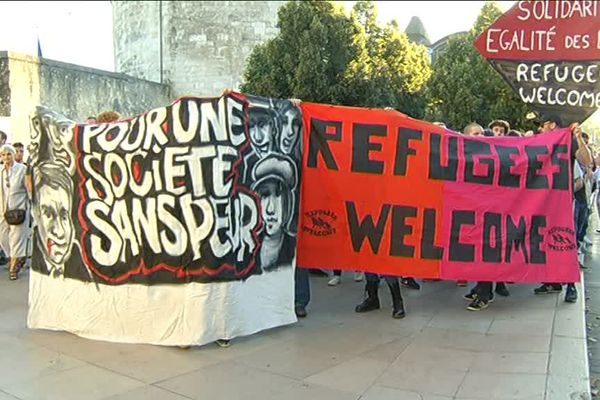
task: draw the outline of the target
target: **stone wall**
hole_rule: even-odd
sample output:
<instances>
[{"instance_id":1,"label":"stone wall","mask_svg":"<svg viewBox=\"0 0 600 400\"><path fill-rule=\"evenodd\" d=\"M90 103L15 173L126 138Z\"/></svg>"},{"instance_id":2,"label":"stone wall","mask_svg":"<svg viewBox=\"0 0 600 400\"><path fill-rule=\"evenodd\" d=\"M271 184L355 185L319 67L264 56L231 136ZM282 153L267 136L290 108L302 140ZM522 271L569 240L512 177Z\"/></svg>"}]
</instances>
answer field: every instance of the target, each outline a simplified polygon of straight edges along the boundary
<instances>
[{"instance_id":1,"label":"stone wall","mask_svg":"<svg viewBox=\"0 0 600 400\"><path fill-rule=\"evenodd\" d=\"M10 114L10 88L9 79L10 77L8 65L8 58L6 52L0 52L0 117L8 117Z\"/></svg>"},{"instance_id":2,"label":"stone wall","mask_svg":"<svg viewBox=\"0 0 600 400\"><path fill-rule=\"evenodd\" d=\"M10 141L20 141L28 143L29 131L29 115L37 105L44 105L78 122L84 121L87 116L96 115L105 110L115 110L125 117L137 115L153 108L168 105L172 100L168 86L135 78L121 74L113 73L75 65L13 53L0 53L0 112L5 101L10 105L10 124L9 135ZM8 76L9 90L3 89L2 83L5 76Z\"/></svg>"},{"instance_id":3,"label":"stone wall","mask_svg":"<svg viewBox=\"0 0 600 400\"><path fill-rule=\"evenodd\" d=\"M161 70L154 55L162 53L162 80L171 86L174 95L216 96L225 88L239 89L246 60L254 47L277 34L277 11L284 2L278 1L164 1L156 2L134 1L113 1L115 63L117 71L140 77L156 80L158 67L158 81L160 81ZM158 15L162 15L162 38L155 39L161 23Z\"/></svg>"},{"instance_id":4,"label":"stone wall","mask_svg":"<svg viewBox=\"0 0 600 400\"><path fill-rule=\"evenodd\" d=\"M161 82L160 69L160 14L164 2L156 1L113 1L113 39L116 71L125 73L131 76L156 82ZM127 34L116 34L118 32Z\"/></svg>"}]
</instances>

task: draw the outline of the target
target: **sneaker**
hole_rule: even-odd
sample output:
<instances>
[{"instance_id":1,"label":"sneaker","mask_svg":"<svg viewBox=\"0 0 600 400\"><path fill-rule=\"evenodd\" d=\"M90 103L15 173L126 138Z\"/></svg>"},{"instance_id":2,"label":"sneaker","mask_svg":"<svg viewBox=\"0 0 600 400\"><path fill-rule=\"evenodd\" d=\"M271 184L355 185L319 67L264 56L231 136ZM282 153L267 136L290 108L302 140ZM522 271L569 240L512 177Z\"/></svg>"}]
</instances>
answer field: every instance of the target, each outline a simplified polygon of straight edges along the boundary
<instances>
[{"instance_id":1,"label":"sneaker","mask_svg":"<svg viewBox=\"0 0 600 400\"><path fill-rule=\"evenodd\" d=\"M329 280L328 283L329 286L336 286L340 284L341 282L341 277L339 276L335 276Z\"/></svg>"},{"instance_id":2,"label":"sneaker","mask_svg":"<svg viewBox=\"0 0 600 400\"><path fill-rule=\"evenodd\" d=\"M220 347L223 348L227 348L231 346L230 340L220 339L219 339L214 342Z\"/></svg>"},{"instance_id":3,"label":"sneaker","mask_svg":"<svg viewBox=\"0 0 600 400\"><path fill-rule=\"evenodd\" d=\"M402 278L401 281L402 285L415 290L420 290L420 285L413 279L415 278Z\"/></svg>"},{"instance_id":4,"label":"sneaker","mask_svg":"<svg viewBox=\"0 0 600 400\"><path fill-rule=\"evenodd\" d=\"M464 299L472 302L473 301L477 298L477 296L475 292L470 292L462 297L464 298Z\"/></svg>"},{"instance_id":5,"label":"sneaker","mask_svg":"<svg viewBox=\"0 0 600 400\"><path fill-rule=\"evenodd\" d=\"M475 300L468 305L467 310L474 311L480 311L488 307L488 302L486 302L478 298L475 299Z\"/></svg>"},{"instance_id":6,"label":"sneaker","mask_svg":"<svg viewBox=\"0 0 600 400\"><path fill-rule=\"evenodd\" d=\"M363 281L364 277L364 273L362 272L355 272L354 276L354 280L355 282L359 282Z\"/></svg>"},{"instance_id":7,"label":"sneaker","mask_svg":"<svg viewBox=\"0 0 600 400\"><path fill-rule=\"evenodd\" d=\"M576 303L577 301L577 291L574 285L571 284L567 286L567 288L565 298L565 302L572 303Z\"/></svg>"},{"instance_id":8,"label":"sneaker","mask_svg":"<svg viewBox=\"0 0 600 400\"><path fill-rule=\"evenodd\" d=\"M295 313L298 318L304 318L307 316L307 312L306 311L305 306L304 306L300 304L296 304L295 307Z\"/></svg>"},{"instance_id":9,"label":"sneaker","mask_svg":"<svg viewBox=\"0 0 600 400\"><path fill-rule=\"evenodd\" d=\"M464 299L469 301L473 301L478 298L477 294L474 292L472 291L467 294L463 296ZM495 293L491 293L491 295L487 303L493 303L495 299L494 294Z\"/></svg>"},{"instance_id":10,"label":"sneaker","mask_svg":"<svg viewBox=\"0 0 600 400\"><path fill-rule=\"evenodd\" d=\"M464 281L460 280L462 281L457 281L456 284L458 287L466 287L467 285L467 281Z\"/></svg>"},{"instance_id":11,"label":"sneaker","mask_svg":"<svg viewBox=\"0 0 600 400\"><path fill-rule=\"evenodd\" d=\"M534 289L534 294L545 294L558 293L562 291L562 285L549 285L543 284L539 287Z\"/></svg>"}]
</instances>

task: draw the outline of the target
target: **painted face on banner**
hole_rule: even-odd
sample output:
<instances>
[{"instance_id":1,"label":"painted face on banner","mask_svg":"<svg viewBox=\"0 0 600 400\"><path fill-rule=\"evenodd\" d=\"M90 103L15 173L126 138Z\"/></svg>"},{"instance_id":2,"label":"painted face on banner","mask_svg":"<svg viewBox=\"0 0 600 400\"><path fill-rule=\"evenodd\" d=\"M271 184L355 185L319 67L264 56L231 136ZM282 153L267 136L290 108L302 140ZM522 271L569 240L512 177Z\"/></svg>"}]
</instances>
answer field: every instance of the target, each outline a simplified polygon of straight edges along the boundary
<instances>
[{"instance_id":1,"label":"painted face on banner","mask_svg":"<svg viewBox=\"0 0 600 400\"><path fill-rule=\"evenodd\" d=\"M46 254L51 262L55 264L62 264L70 254L74 236L74 231L71 216L71 200L69 195L66 190L59 188L55 189L47 185L43 185L39 190L38 194L39 202L38 207L39 211L38 230L42 244L45 246Z\"/></svg>"},{"instance_id":2,"label":"painted face on banner","mask_svg":"<svg viewBox=\"0 0 600 400\"><path fill-rule=\"evenodd\" d=\"M265 224L266 234L270 236L277 234L282 230L283 220L283 212L284 200L281 185L276 181L272 180L262 184L258 192L261 199L262 218Z\"/></svg>"},{"instance_id":3,"label":"painted face on banner","mask_svg":"<svg viewBox=\"0 0 600 400\"><path fill-rule=\"evenodd\" d=\"M267 110L260 108L254 107L249 109L249 129L252 147L259 156L262 157L270 151L272 141L275 131L275 122Z\"/></svg>"},{"instance_id":4,"label":"painted face on banner","mask_svg":"<svg viewBox=\"0 0 600 400\"><path fill-rule=\"evenodd\" d=\"M301 122L299 117L299 113L294 109L288 109L282 116L282 129L280 137L280 141L279 145L281 150L283 154L289 154L292 152L300 133L301 126Z\"/></svg>"}]
</instances>

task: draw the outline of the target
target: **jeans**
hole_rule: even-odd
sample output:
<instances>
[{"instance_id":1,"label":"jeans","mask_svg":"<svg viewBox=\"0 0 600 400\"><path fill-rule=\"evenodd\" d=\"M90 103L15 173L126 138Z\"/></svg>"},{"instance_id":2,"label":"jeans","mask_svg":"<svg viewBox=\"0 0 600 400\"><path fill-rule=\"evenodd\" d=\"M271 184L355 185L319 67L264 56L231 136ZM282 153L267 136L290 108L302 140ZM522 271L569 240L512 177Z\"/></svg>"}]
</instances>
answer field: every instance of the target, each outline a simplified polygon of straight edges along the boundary
<instances>
[{"instance_id":1,"label":"jeans","mask_svg":"<svg viewBox=\"0 0 600 400\"><path fill-rule=\"evenodd\" d=\"M491 282L478 282L476 286L474 287L473 291L478 297L479 298L484 301L487 302L489 301L492 295L492 287L493 283Z\"/></svg>"},{"instance_id":2,"label":"jeans","mask_svg":"<svg viewBox=\"0 0 600 400\"><path fill-rule=\"evenodd\" d=\"M295 272L295 304L301 305L305 307L309 304L310 300L310 288L309 273L308 269L296 267Z\"/></svg>"},{"instance_id":3,"label":"jeans","mask_svg":"<svg viewBox=\"0 0 600 400\"><path fill-rule=\"evenodd\" d=\"M587 222L589 215L589 210L587 204L576 199L575 198L574 205L574 215L576 235L577 240L578 244L583 241L585 236L588 224Z\"/></svg>"}]
</instances>

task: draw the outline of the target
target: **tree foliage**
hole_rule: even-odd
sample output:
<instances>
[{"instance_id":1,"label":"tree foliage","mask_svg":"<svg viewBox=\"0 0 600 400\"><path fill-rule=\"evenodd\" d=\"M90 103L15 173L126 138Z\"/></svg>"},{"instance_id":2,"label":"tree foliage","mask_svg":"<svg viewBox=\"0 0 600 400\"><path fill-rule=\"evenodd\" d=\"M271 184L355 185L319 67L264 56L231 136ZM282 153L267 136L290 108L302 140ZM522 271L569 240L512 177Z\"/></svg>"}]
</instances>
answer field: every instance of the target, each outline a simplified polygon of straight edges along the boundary
<instances>
[{"instance_id":1,"label":"tree foliage","mask_svg":"<svg viewBox=\"0 0 600 400\"><path fill-rule=\"evenodd\" d=\"M279 35L254 49L247 63L242 88L244 92L273 97L295 97L308 101L366 107L392 107L418 118L423 117L426 102L422 91L431 74L428 51L425 47L410 42L394 22L382 27L376 23L377 11L373 1L357 1L349 18L342 9L327 1L290 1L279 10L278 19Z\"/></svg>"},{"instance_id":2,"label":"tree foliage","mask_svg":"<svg viewBox=\"0 0 600 400\"><path fill-rule=\"evenodd\" d=\"M532 127L526 121L525 117L528 111L527 107L502 78L477 51L474 46L475 39L503 14L495 2L491 1L485 3L472 29L468 34L451 38L448 42L446 47L436 59L433 68L433 74L428 86L429 103L426 117L431 120L444 121L451 129L460 130L469 123L474 121L482 124L486 124L495 119L503 119L509 121L511 125L520 129L528 129Z\"/></svg>"},{"instance_id":3,"label":"tree foliage","mask_svg":"<svg viewBox=\"0 0 600 400\"><path fill-rule=\"evenodd\" d=\"M349 18L345 16L342 9L329 2L313 1L290 1L280 8L278 14L278 22L279 34L272 39L254 48L247 62L242 91L259 95L283 98L295 97L308 101L336 104L343 102L345 93L344 78L347 67L356 54L356 48L353 44L355 29Z\"/></svg>"}]
</instances>

